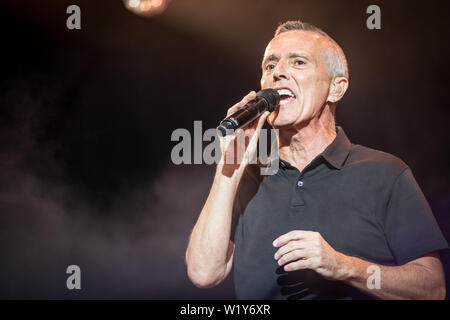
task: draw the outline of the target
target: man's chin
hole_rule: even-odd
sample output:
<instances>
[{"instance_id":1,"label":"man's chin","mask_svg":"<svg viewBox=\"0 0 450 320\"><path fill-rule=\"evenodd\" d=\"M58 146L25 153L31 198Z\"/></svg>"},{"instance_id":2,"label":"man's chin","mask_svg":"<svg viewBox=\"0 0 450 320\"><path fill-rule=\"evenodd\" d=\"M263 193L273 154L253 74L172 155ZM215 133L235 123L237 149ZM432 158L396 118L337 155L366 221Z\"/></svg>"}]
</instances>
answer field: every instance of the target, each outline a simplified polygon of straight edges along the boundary
<instances>
[{"instance_id":1,"label":"man's chin","mask_svg":"<svg viewBox=\"0 0 450 320\"><path fill-rule=\"evenodd\" d=\"M293 125L292 120L286 119L275 118L273 121L268 120L268 123L275 129L280 129L290 127Z\"/></svg>"},{"instance_id":2,"label":"man's chin","mask_svg":"<svg viewBox=\"0 0 450 320\"><path fill-rule=\"evenodd\" d=\"M290 116L287 114L280 114L278 107L274 112L269 115L267 119L268 123L274 128L276 129L290 126L294 125L294 120L293 122L294 117Z\"/></svg>"}]
</instances>

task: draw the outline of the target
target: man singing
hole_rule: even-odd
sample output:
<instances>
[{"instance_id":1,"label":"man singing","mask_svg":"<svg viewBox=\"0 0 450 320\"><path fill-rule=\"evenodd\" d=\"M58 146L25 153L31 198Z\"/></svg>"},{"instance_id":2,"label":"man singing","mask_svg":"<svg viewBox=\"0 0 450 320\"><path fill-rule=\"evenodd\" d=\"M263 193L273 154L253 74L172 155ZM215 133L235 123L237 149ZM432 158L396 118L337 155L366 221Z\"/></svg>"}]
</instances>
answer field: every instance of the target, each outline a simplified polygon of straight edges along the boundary
<instances>
[{"instance_id":1,"label":"man singing","mask_svg":"<svg viewBox=\"0 0 450 320\"><path fill-rule=\"evenodd\" d=\"M399 159L389 154L351 143L342 128L335 125L335 107L346 92L349 78L346 58L340 46L322 30L310 24L299 21L289 21L279 26L266 49L262 63L261 89L275 88L281 96L280 103L272 113L266 112L240 133L251 136L250 144L238 146L233 139L221 137L222 159L237 148L246 150L242 162L233 165L222 160L218 165L210 193L192 232L186 254L188 276L197 287L211 287L219 284L228 276L233 266L236 295L238 299L444 299L446 293L444 276L439 251L448 247L426 200L407 165ZM279 169L274 175L262 176L255 164L248 164L255 152L260 130L266 119L277 130ZM228 116L256 97L256 92L251 92L240 102L228 110Z\"/></svg>"}]
</instances>

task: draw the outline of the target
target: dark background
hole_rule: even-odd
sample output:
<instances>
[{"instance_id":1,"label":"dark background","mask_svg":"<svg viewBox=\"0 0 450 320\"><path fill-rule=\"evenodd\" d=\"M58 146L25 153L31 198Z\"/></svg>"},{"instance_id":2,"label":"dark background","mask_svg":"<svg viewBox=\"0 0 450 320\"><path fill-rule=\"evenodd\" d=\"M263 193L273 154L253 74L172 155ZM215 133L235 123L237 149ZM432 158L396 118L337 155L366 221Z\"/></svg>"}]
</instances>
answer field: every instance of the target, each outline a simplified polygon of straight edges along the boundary
<instances>
[{"instance_id":1,"label":"dark background","mask_svg":"<svg viewBox=\"0 0 450 320\"><path fill-rule=\"evenodd\" d=\"M260 62L266 45L280 22L300 18L324 29L343 47L349 62L351 87L337 109L337 120L352 141L397 155L411 167L431 206L446 238L450 240L450 176L448 148L449 116L448 92L450 83L448 1L311 1L173 0L162 15L145 19L128 11L119 0L89 1L3 1L0 16L1 65L0 96L0 298L102 298L185 299L234 298L231 279L215 289L199 290L187 280L184 258L188 237L208 193L215 166L201 165L173 165L169 156L174 143L169 139L176 128L186 128L193 132L193 120L203 120L203 129L215 127L227 109L251 90L259 88ZM71 264L80 265L82 274L82 290L69 291L66 287L66 267ZM381 30L368 30L366 9L371 3L381 6ZM66 9L72 3L81 7L81 30L68 30ZM448 280L450 271L448 254L443 255Z\"/></svg>"}]
</instances>

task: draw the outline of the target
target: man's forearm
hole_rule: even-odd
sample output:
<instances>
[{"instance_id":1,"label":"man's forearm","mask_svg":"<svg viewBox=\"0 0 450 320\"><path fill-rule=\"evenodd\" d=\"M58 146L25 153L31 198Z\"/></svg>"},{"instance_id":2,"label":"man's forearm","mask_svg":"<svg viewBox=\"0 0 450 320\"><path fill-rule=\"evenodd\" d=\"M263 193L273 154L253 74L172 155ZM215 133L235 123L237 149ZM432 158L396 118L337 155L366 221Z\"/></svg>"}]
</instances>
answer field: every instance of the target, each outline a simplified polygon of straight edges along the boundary
<instances>
[{"instance_id":1,"label":"man's forearm","mask_svg":"<svg viewBox=\"0 0 450 320\"><path fill-rule=\"evenodd\" d=\"M439 259L431 257L425 257L420 259L428 259L427 263L434 264L433 268L429 268L422 264L410 263L400 266L387 266L379 265L354 257L341 255L341 268L344 282L357 288L364 292L381 299L445 299L445 282L443 277L442 266L439 267L440 263ZM369 270L370 266L374 266L380 270L380 288L369 288L368 281L372 274ZM435 270L432 273L431 269ZM436 259L436 261L429 260Z\"/></svg>"},{"instance_id":2,"label":"man's forearm","mask_svg":"<svg viewBox=\"0 0 450 320\"><path fill-rule=\"evenodd\" d=\"M224 275L227 263L230 258L229 245L230 239L233 201L236 193L240 178L239 176L235 176L229 177L222 174L223 165L218 165L213 184L211 190L191 235L186 253L186 260L188 268L188 273L192 281L199 286L207 286L212 285Z\"/></svg>"}]
</instances>

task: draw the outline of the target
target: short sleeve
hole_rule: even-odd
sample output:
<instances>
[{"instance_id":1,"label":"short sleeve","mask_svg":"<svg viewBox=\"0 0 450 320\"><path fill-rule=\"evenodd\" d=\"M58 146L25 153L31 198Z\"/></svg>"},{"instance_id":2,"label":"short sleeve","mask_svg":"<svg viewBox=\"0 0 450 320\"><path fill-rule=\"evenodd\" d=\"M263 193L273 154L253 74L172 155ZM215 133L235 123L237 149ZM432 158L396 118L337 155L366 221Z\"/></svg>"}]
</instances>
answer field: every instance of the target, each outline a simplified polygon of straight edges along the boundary
<instances>
[{"instance_id":1,"label":"short sleeve","mask_svg":"<svg viewBox=\"0 0 450 320\"><path fill-rule=\"evenodd\" d=\"M448 249L448 244L441 231L426 199L416 181L410 169L406 168L397 178L392 187L385 218L385 223L384 227L388 243L398 265L404 264L428 253L439 250Z\"/></svg>"}]
</instances>

